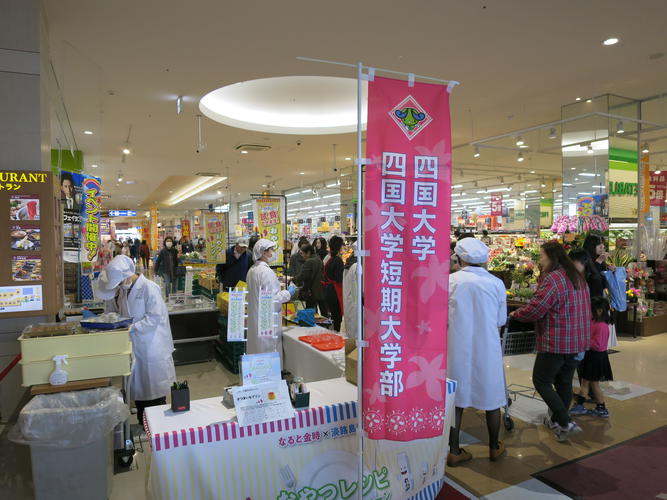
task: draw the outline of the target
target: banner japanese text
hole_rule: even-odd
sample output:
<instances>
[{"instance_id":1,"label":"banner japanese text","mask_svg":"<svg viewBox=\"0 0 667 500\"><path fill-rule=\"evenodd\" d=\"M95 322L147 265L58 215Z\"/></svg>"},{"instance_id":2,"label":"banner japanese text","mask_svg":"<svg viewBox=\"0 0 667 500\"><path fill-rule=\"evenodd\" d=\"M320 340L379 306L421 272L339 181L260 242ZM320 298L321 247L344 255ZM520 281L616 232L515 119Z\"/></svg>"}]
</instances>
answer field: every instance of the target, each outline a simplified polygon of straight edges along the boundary
<instances>
[{"instance_id":1,"label":"banner japanese text","mask_svg":"<svg viewBox=\"0 0 667 500\"><path fill-rule=\"evenodd\" d=\"M258 227L259 235L263 238L271 240L277 244L277 259L273 264L283 264L283 254L282 250L284 243L284 232L283 227L284 221L282 215L282 200L278 198L263 198L256 200L256 208L257 212L256 223Z\"/></svg>"}]
</instances>

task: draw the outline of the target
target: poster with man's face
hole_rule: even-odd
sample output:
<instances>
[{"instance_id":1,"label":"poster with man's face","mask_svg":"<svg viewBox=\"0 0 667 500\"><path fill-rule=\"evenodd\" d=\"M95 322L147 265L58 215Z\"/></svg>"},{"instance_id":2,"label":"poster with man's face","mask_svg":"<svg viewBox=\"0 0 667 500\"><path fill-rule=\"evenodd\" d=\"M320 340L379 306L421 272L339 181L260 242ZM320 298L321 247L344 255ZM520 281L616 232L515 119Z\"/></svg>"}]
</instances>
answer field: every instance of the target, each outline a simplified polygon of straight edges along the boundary
<instances>
[{"instance_id":1,"label":"poster with man's face","mask_svg":"<svg viewBox=\"0 0 667 500\"><path fill-rule=\"evenodd\" d=\"M82 188L81 189L83 175L76 173L61 171L60 178L60 194L63 217L64 249L64 259L68 262L79 262L79 252L81 245L81 227L82 217L81 210Z\"/></svg>"}]
</instances>

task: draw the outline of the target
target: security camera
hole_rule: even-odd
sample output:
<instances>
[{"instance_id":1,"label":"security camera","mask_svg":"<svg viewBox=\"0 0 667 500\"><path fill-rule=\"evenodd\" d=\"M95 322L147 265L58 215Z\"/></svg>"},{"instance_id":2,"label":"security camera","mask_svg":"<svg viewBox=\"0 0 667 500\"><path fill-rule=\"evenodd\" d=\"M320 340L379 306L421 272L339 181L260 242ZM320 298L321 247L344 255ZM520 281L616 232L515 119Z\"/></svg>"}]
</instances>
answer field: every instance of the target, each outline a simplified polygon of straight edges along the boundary
<instances>
[{"instance_id":1,"label":"security camera","mask_svg":"<svg viewBox=\"0 0 667 500\"><path fill-rule=\"evenodd\" d=\"M296 143L297 146L301 146L302 145L302 141L301 140L297 140Z\"/></svg>"},{"instance_id":2,"label":"security camera","mask_svg":"<svg viewBox=\"0 0 667 500\"><path fill-rule=\"evenodd\" d=\"M333 168L334 173L335 172L338 172L338 168Z\"/></svg>"},{"instance_id":3,"label":"security camera","mask_svg":"<svg viewBox=\"0 0 667 500\"><path fill-rule=\"evenodd\" d=\"M198 147L196 150L196 153L200 153L201 151L200 147L199 149Z\"/></svg>"}]
</instances>

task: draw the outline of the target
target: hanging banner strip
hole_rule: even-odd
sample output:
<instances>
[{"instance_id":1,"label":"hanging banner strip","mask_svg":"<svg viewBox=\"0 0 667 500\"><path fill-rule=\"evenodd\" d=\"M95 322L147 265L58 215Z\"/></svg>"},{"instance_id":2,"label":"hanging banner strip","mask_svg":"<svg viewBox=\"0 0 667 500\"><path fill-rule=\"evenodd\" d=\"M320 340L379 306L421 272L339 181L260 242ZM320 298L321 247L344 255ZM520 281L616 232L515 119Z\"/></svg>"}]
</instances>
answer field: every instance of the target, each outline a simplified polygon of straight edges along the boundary
<instances>
[{"instance_id":1,"label":"hanging banner strip","mask_svg":"<svg viewBox=\"0 0 667 500\"><path fill-rule=\"evenodd\" d=\"M367 157L373 160L366 165L364 216L364 247L371 252L364 260L364 336L369 345L365 350L363 369L363 410L364 426L369 438L404 441L441 436L443 432L441 417L445 407L446 364L451 183L451 138L448 94L444 85L416 83L377 77L369 83L368 102Z\"/></svg>"},{"instance_id":2,"label":"hanging banner strip","mask_svg":"<svg viewBox=\"0 0 667 500\"><path fill-rule=\"evenodd\" d=\"M270 290L262 289L259 295L259 306L258 311L259 331L258 336L266 338L267 337L271 338L274 337L274 316L273 295Z\"/></svg>"},{"instance_id":3,"label":"hanging banner strip","mask_svg":"<svg viewBox=\"0 0 667 500\"><path fill-rule=\"evenodd\" d=\"M227 339L229 342L234 341L245 341L245 309L246 303L245 298L246 292L242 290L229 291L228 319L227 334Z\"/></svg>"}]
</instances>

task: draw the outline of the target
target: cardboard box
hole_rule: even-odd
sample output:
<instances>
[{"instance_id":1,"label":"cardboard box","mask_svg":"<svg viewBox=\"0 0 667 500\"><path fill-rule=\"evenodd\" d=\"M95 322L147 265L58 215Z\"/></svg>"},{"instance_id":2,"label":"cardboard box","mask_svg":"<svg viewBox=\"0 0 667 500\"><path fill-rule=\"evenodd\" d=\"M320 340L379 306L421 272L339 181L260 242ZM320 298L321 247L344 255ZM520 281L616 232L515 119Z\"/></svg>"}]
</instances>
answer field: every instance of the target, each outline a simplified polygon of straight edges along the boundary
<instances>
[{"instance_id":1,"label":"cardboard box","mask_svg":"<svg viewBox=\"0 0 667 500\"><path fill-rule=\"evenodd\" d=\"M356 339L346 339L345 350L346 355L345 362L345 376L347 381L353 384L357 385L357 375L358 355L358 351L356 347Z\"/></svg>"}]
</instances>

